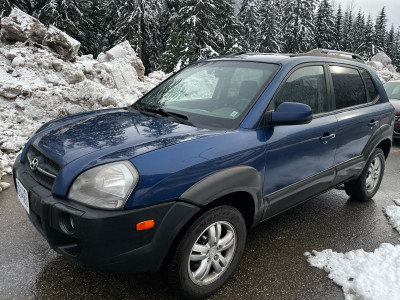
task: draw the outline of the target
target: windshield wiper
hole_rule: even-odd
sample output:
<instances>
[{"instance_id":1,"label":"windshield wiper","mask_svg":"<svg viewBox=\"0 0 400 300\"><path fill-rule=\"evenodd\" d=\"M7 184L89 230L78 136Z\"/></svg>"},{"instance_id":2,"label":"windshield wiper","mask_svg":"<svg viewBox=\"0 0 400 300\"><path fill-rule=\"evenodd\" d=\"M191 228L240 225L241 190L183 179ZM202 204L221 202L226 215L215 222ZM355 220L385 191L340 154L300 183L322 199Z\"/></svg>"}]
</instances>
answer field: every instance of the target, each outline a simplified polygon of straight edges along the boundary
<instances>
[{"instance_id":1,"label":"windshield wiper","mask_svg":"<svg viewBox=\"0 0 400 300\"><path fill-rule=\"evenodd\" d=\"M182 124L193 126L193 124L192 123L188 121L188 117L185 115L173 112L167 111L161 108L141 107L140 107L138 103L134 103L135 106L139 112L152 116L159 115L166 117L170 117Z\"/></svg>"}]
</instances>

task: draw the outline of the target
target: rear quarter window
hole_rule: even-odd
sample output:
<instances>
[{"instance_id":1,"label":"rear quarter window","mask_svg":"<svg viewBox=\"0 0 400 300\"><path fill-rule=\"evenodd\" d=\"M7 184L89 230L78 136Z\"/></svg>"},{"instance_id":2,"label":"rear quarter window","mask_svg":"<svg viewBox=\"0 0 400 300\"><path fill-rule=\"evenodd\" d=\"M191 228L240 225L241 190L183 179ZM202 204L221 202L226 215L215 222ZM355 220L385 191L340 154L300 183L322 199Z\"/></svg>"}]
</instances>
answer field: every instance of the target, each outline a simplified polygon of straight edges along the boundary
<instances>
[{"instance_id":1,"label":"rear quarter window","mask_svg":"<svg viewBox=\"0 0 400 300\"><path fill-rule=\"evenodd\" d=\"M369 97L368 101L374 101L378 95L378 93L372 79L370 75L366 70L360 69L360 72L366 86L366 89Z\"/></svg>"},{"instance_id":2,"label":"rear quarter window","mask_svg":"<svg viewBox=\"0 0 400 300\"><path fill-rule=\"evenodd\" d=\"M340 109L354 106L366 103L367 102L367 98L363 81L357 69L339 66L330 66L330 71L332 78L334 90L335 97L336 109Z\"/></svg>"}]
</instances>

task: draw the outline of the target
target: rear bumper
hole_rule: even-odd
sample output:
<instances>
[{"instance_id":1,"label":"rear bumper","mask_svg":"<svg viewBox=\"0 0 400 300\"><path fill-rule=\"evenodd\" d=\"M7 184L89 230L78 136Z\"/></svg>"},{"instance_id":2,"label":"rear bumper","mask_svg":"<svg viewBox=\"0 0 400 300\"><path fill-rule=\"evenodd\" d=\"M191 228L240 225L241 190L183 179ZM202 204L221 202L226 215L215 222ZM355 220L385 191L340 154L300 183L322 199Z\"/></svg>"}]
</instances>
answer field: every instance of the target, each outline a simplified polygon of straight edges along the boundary
<instances>
[{"instance_id":1,"label":"rear bumper","mask_svg":"<svg viewBox=\"0 0 400 300\"><path fill-rule=\"evenodd\" d=\"M91 268L118 273L131 273L154 272L158 270L162 264L175 237L187 221L200 209L196 206L181 202L171 202L140 209L121 211L107 211L90 208L68 200L54 197L49 190L38 183L31 177L18 156L14 166L14 181L17 177L28 191L29 195L30 209L29 218L38 231L45 237L53 249L64 256ZM154 228L142 231L136 231L136 224L149 219L154 220L155 224ZM73 222L73 228L67 226L71 218Z\"/></svg>"}]
</instances>

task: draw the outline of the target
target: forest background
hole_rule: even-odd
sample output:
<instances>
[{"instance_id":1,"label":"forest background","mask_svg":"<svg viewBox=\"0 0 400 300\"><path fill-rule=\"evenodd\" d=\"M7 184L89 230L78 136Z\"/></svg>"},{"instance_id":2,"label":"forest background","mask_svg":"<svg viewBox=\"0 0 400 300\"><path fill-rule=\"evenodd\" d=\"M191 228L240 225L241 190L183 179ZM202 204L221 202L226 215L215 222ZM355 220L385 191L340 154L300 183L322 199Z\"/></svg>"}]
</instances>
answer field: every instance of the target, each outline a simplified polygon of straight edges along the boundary
<instances>
[{"instance_id":1,"label":"forest background","mask_svg":"<svg viewBox=\"0 0 400 300\"><path fill-rule=\"evenodd\" d=\"M147 73L157 70L168 72L175 71L196 60L209 57L246 51L269 53L293 53L306 52L317 47L350 52L359 54L367 60L379 52L384 52L391 57L395 66L400 67L400 29L389 25L384 5L375 19L361 10L355 11L351 7L344 9L330 0L244 0L241 4L231 0L91 0L87 1L67 0L0 0L0 17L7 16L14 6L37 18L46 25L54 25L81 42L81 54L92 54L96 56L123 41L128 40L144 63Z\"/></svg>"}]
</instances>

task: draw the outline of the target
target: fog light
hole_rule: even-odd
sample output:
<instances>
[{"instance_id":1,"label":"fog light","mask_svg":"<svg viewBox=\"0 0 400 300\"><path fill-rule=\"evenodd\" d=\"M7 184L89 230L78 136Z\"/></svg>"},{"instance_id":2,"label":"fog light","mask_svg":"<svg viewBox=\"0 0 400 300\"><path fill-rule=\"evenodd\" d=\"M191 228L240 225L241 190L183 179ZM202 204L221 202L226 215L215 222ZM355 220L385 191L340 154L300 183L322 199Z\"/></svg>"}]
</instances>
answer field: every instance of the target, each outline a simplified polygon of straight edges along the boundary
<instances>
[{"instance_id":1,"label":"fog light","mask_svg":"<svg viewBox=\"0 0 400 300\"><path fill-rule=\"evenodd\" d=\"M73 218L71 215L63 213L63 214L60 215L59 222L60 227L65 234L72 235L75 231L75 223Z\"/></svg>"}]
</instances>

